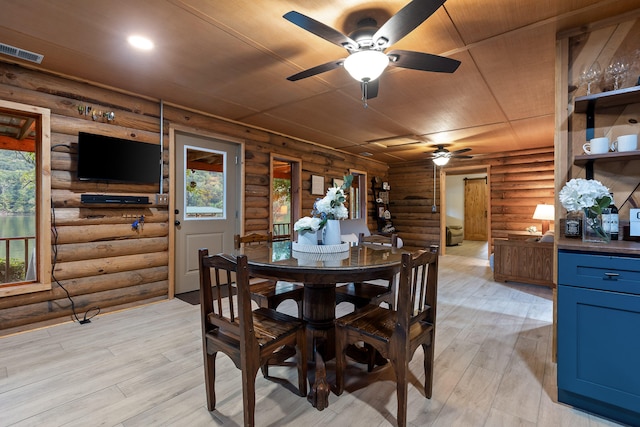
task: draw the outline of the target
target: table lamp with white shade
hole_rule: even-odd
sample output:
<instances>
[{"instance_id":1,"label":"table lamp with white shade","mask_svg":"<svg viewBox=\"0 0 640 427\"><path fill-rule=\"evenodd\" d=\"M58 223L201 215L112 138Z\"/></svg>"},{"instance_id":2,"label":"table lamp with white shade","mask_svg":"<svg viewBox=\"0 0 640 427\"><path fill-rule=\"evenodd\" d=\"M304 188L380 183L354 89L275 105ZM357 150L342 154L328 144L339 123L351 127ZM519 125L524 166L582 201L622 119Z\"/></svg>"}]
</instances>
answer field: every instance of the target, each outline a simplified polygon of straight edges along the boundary
<instances>
[{"instance_id":1,"label":"table lamp with white shade","mask_svg":"<svg viewBox=\"0 0 640 427\"><path fill-rule=\"evenodd\" d=\"M549 222L555 220L555 213L553 205L542 204L538 204L535 210L532 218L536 220L542 220L542 234L544 235L549 229Z\"/></svg>"}]
</instances>

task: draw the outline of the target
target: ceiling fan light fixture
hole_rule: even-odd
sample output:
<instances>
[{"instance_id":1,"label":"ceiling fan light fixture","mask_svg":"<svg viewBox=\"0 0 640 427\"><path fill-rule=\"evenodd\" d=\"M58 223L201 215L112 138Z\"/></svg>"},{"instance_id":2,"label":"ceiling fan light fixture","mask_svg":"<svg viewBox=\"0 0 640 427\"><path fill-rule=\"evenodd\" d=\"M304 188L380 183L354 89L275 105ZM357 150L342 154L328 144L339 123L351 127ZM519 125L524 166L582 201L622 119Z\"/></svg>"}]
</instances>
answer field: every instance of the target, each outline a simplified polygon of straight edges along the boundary
<instances>
[{"instance_id":1,"label":"ceiling fan light fixture","mask_svg":"<svg viewBox=\"0 0 640 427\"><path fill-rule=\"evenodd\" d=\"M344 67L353 78L360 82L368 82L377 79L382 73L389 63L389 58L382 52L375 50L364 50L352 54L345 59L344 63Z\"/></svg>"},{"instance_id":2,"label":"ceiling fan light fixture","mask_svg":"<svg viewBox=\"0 0 640 427\"><path fill-rule=\"evenodd\" d=\"M432 159L434 164L435 164L438 166L442 166L446 165L449 161L449 157L447 156L437 156Z\"/></svg>"}]
</instances>

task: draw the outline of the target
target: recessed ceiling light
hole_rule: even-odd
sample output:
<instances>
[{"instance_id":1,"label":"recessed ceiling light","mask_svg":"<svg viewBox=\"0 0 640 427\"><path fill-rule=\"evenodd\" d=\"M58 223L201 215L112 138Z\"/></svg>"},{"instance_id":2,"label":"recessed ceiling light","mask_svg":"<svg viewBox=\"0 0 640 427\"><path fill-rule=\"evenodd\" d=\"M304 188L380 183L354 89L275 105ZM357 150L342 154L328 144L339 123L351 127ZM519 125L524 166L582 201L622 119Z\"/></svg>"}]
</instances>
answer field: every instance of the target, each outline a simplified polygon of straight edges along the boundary
<instances>
[{"instance_id":1,"label":"recessed ceiling light","mask_svg":"<svg viewBox=\"0 0 640 427\"><path fill-rule=\"evenodd\" d=\"M137 35L131 35L133 36L129 36L127 40L128 40L129 44L136 48L143 50L149 50L153 49L154 45L152 41L149 39L145 37Z\"/></svg>"}]
</instances>

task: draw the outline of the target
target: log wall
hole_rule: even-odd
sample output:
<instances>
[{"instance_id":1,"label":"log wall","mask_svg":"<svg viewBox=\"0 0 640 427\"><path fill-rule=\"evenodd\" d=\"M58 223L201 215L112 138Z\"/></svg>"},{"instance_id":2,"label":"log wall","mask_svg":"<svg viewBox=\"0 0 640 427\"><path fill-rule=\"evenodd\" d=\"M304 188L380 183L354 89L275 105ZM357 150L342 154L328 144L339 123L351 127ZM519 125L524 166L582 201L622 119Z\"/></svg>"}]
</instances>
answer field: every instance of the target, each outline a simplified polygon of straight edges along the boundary
<instances>
[{"instance_id":1,"label":"log wall","mask_svg":"<svg viewBox=\"0 0 640 427\"><path fill-rule=\"evenodd\" d=\"M169 215L167 207L155 205L155 196L160 190L160 185L133 185L80 182L75 178L77 134L81 131L160 144L160 101L41 72L0 61L0 99L51 109L52 179L52 206L55 216L54 279L64 286L74 300L76 312L82 314L94 307L105 312L165 299L169 296L169 264L174 251L169 246ZM188 106L165 105L163 111L164 170L163 193L169 189L169 126L174 125L207 133L215 133L245 140L245 231L267 231L269 227L269 157L271 153L302 159L303 214L311 210L316 197L310 193L311 175L322 175L328 180L342 177L351 168L367 172L369 181L376 175L391 183L390 202L393 222L406 244L421 246L440 242L440 211L432 213L433 170L423 162L389 166L372 160L338 152L334 150L192 111ZM450 162L450 166L491 165L492 237L502 237L512 230L521 230L531 224L530 214L538 203L553 203L553 146L546 150L507 153L494 157L475 157L462 163ZM52 290L0 298L0 334L71 319L71 305L64 290L54 282ZM148 196L153 204L144 207L115 205L82 205L79 197L85 193ZM94 121L90 115L81 114L77 106L90 106L94 109L116 112L113 122ZM375 229L373 194L368 191L369 224ZM145 215L145 225L141 231L132 230L131 224L139 215Z\"/></svg>"},{"instance_id":2,"label":"log wall","mask_svg":"<svg viewBox=\"0 0 640 427\"><path fill-rule=\"evenodd\" d=\"M445 168L465 167L469 169L488 166L489 172L491 215L491 245L494 238L506 237L512 231L525 231L526 227L536 224L531 217L538 203L554 204L554 146L545 149L525 150L500 153L495 155L477 156L467 160L452 159ZM433 196L433 165L423 161L395 166L391 165L389 172L390 194L390 208L393 222L405 244L412 246L422 246L440 243L440 220L441 214L439 181L437 185L435 201L437 212L432 214Z\"/></svg>"},{"instance_id":3,"label":"log wall","mask_svg":"<svg viewBox=\"0 0 640 427\"><path fill-rule=\"evenodd\" d=\"M167 194L170 163L168 146L170 125L176 125L194 132L215 133L241 139L245 141L245 231L266 232L269 228L269 165L270 153L302 159L302 214L310 212L317 197L310 194L311 174L325 176L327 184L331 178L341 178L352 168L386 179L388 166L372 160L342 153L317 145L297 140L193 111L186 106L164 105L162 127L160 123L160 101L26 68L0 60L0 99L51 109L52 183L52 205L54 217L53 282L52 290L0 298L0 335L46 324L69 320L72 315L71 304L60 284L68 291L80 316L95 306L104 312L166 299L170 292L169 264L174 251L169 245L169 216L168 207L155 205L155 196L160 190L160 185L140 185L85 182L76 179L77 134L81 131L159 144L162 129L164 146L163 192ZM79 197L85 193L148 196L152 204L143 206L82 204ZM90 106L94 110L115 112L115 120L107 122L82 113L77 106ZM137 232L130 225L140 214L145 216L145 227ZM373 196L369 194L369 204L373 207Z\"/></svg>"}]
</instances>

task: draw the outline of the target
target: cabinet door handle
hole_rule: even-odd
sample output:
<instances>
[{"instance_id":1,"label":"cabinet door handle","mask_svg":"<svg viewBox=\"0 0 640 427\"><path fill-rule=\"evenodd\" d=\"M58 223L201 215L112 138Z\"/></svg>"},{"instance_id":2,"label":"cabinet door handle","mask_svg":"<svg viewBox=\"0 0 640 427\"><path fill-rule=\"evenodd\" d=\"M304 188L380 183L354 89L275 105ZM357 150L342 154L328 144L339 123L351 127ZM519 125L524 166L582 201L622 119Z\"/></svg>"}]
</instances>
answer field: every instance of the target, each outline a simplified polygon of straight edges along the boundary
<instances>
[{"instance_id":1,"label":"cabinet door handle","mask_svg":"<svg viewBox=\"0 0 640 427\"><path fill-rule=\"evenodd\" d=\"M604 279L607 280L618 280L616 279L620 276L619 275L618 273L614 273L608 272L603 274L605 275Z\"/></svg>"}]
</instances>

